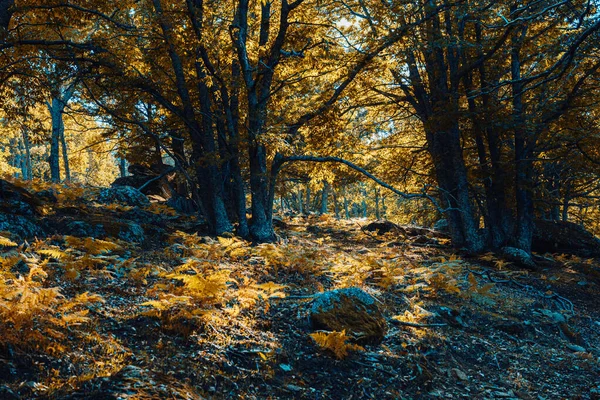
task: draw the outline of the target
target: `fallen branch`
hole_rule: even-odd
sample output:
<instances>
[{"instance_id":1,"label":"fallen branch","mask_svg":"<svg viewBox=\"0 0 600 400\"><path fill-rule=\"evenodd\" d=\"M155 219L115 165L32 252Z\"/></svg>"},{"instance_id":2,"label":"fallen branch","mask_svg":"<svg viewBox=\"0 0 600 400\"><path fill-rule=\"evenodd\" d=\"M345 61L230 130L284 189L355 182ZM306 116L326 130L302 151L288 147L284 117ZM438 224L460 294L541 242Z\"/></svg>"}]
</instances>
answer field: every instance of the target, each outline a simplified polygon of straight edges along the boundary
<instances>
[{"instance_id":1,"label":"fallen branch","mask_svg":"<svg viewBox=\"0 0 600 400\"><path fill-rule=\"evenodd\" d=\"M141 186L137 190L141 191L147 187L152 183L161 179L167 175L176 171L178 169L174 167L173 167L164 171L164 172L157 176L147 181Z\"/></svg>"},{"instance_id":2,"label":"fallen branch","mask_svg":"<svg viewBox=\"0 0 600 400\"><path fill-rule=\"evenodd\" d=\"M398 319L392 319L389 321L393 324L397 325L413 327L420 328L437 327L448 326L448 324L444 323L433 323L423 324L404 321L396 320Z\"/></svg>"}]
</instances>

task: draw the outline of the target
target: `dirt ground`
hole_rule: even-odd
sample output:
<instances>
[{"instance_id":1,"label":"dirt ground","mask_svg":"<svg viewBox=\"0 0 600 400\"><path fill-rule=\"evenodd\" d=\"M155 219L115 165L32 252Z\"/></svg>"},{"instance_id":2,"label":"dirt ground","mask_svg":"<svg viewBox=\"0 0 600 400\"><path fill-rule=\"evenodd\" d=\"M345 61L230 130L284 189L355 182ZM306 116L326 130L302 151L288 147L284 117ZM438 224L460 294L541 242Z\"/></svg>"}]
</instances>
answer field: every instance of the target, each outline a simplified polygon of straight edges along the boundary
<instances>
[{"instance_id":1,"label":"dirt ground","mask_svg":"<svg viewBox=\"0 0 600 400\"><path fill-rule=\"evenodd\" d=\"M537 255L539 269L523 270L491 254L472 257L450 249L444 239L391 233L381 236L361 230L366 221L340 221L327 217L286 219L279 244L255 246L232 238L207 238L195 234L197 227L190 218L165 217L164 230L141 245L119 242L120 249L94 256L105 260L82 268L74 278L66 262L50 259L46 287L59 287L66 299L87 292L102 296L103 302L88 306L87 323L66 328L64 338L56 339L55 352L9 345L0 349L0 399L370 399L600 399L600 269L598 261L553 254ZM382 344L368 346L340 360L312 340L308 314L313 297L324 290L357 285L377 299L389 328ZM61 237L47 238L45 244L66 251L69 247ZM199 277L193 293L186 277ZM86 255L71 252L73 261Z\"/></svg>"}]
</instances>

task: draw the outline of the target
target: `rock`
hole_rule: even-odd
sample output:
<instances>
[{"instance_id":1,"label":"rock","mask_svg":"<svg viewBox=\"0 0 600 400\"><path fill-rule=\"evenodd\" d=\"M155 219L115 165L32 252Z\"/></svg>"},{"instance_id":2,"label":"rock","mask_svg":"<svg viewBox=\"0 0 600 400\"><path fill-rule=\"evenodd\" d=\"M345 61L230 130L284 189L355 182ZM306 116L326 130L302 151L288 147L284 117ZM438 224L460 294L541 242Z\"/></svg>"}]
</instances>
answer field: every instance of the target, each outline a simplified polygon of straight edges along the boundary
<instances>
[{"instance_id":1,"label":"rock","mask_svg":"<svg viewBox=\"0 0 600 400\"><path fill-rule=\"evenodd\" d=\"M169 200L172 196L173 192L170 182L176 179L177 174L172 166L164 164L154 164L150 167L138 164L133 164L128 167L128 172L133 175L118 178L110 185L113 187L130 186L136 188L142 188L142 192L146 195L157 195Z\"/></svg>"},{"instance_id":2,"label":"rock","mask_svg":"<svg viewBox=\"0 0 600 400\"><path fill-rule=\"evenodd\" d=\"M462 381L468 381L469 379L467 375L461 370L456 368L452 368L451 371L451 377L455 379L458 379Z\"/></svg>"},{"instance_id":3,"label":"rock","mask_svg":"<svg viewBox=\"0 0 600 400\"><path fill-rule=\"evenodd\" d=\"M64 234L77 237L86 237L101 238L104 234L103 228L95 226L85 221L78 221L71 221L67 222L64 226Z\"/></svg>"},{"instance_id":4,"label":"rock","mask_svg":"<svg viewBox=\"0 0 600 400\"><path fill-rule=\"evenodd\" d=\"M148 211L136 207L119 214L119 219L129 220L135 222L139 224L150 224L159 226L164 227L165 223L164 216L157 214L152 213Z\"/></svg>"},{"instance_id":5,"label":"rock","mask_svg":"<svg viewBox=\"0 0 600 400\"><path fill-rule=\"evenodd\" d=\"M525 251L517 248L511 247L503 247L501 250L502 257L509 261L514 263L519 266L523 266L529 268L536 268L536 264L531 255Z\"/></svg>"},{"instance_id":6,"label":"rock","mask_svg":"<svg viewBox=\"0 0 600 400\"><path fill-rule=\"evenodd\" d=\"M39 214L41 211L43 203L37 196L24 189L5 180L0 179L0 212L23 215L32 215Z\"/></svg>"},{"instance_id":7,"label":"rock","mask_svg":"<svg viewBox=\"0 0 600 400\"><path fill-rule=\"evenodd\" d=\"M53 189L46 189L36 193L37 196L44 201L50 203L57 203L58 199L57 196L57 192Z\"/></svg>"},{"instance_id":8,"label":"rock","mask_svg":"<svg viewBox=\"0 0 600 400\"><path fill-rule=\"evenodd\" d=\"M138 224L132 221L115 219L107 220L97 218L93 218L89 220L72 220L63 224L64 228L61 233L64 234L79 237L105 238L109 237L116 238L126 241L139 243L144 241L145 237L144 229Z\"/></svg>"},{"instance_id":9,"label":"rock","mask_svg":"<svg viewBox=\"0 0 600 400\"><path fill-rule=\"evenodd\" d=\"M353 287L325 292L315 298L310 311L310 321L314 330L341 331L345 330L347 335L353 337L355 342L361 344L376 344L382 341L387 330L387 324L373 297L358 288Z\"/></svg>"},{"instance_id":10,"label":"rock","mask_svg":"<svg viewBox=\"0 0 600 400\"><path fill-rule=\"evenodd\" d=\"M584 256L600 256L600 240L580 225L571 222L563 221L558 221L536 220L535 225L532 246L533 251L544 253L561 253L576 254Z\"/></svg>"},{"instance_id":11,"label":"rock","mask_svg":"<svg viewBox=\"0 0 600 400\"><path fill-rule=\"evenodd\" d=\"M364 230L371 232L375 232L380 235L383 235L390 232L402 232L401 227L389 221L385 220L378 220L368 224L368 225L364 227Z\"/></svg>"},{"instance_id":12,"label":"rock","mask_svg":"<svg viewBox=\"0 0 600 400\"><path fill-rule=\"evenodd\" d=\"M283 364L283 363L278 366L283 370L283 371L288 372L292 371L292 369L291 365L287 364Z\"/></svg>"},{"instance_id":13,"label":"rock","mask_svg":"<svg viewBox=\"0 0 600 400\"><path fill-rule=\"evenodd\" d=\"M549 310L545 309L541 309L539 313L547 317L554 323L565 323L568 321L567 320L563 314Z\"/></svg>"},{"instance_id":14,"label":"rock","mask_svg":"<svg viewBox=\"0 0 600 400\"><path fill-rule=\"evenodd\" d=\"M0 231L7 231L21 239L25 239L45 236L45 232L39 222L32 216L17 215L10 213L0 213Z\"/></svg>"},{"instance_id":15,"label":"rock","mask_svg":"<svg viewBox=\"0 0 600 400\"><path fill-rule=\"evenodd\" d=\"M114 187L102 189L96 201L103 204L110 204L117 203L129 206L140 207L148 206L150 203L147 197L136 188L129 186L117 186Z\"/></svg>"},{"instance_id":16,"label":"rock","mask_svg":"<svg viewBox=\"0 0 600 400\"><path fill-rule=\"evenodd\" d=\"M287 387L286 388L291 391L296 392L300 392L304 390L302 387L293 384L289 384L285 386Z\"/></svg>"},{"instance_id":17,"label":"rock","mask_svg":"<svg viewBox=\"0 0 600 400\"><path fill-rule=\"evenodd\" d=\"M104 228L108 235L114 237L118 237L118 238L128 242L134 242L139 243L144 241L145 237L145 233L143 228L138 224L134 222L130 221L113 221L115 222L104 223Z\"/></svg>"},{"instance_id":18,"label":"rock","mask_svg":"<svg viewBox=\"0 0 600 400\"><path fill-rule=\"evenodd\" d=\"M446 233L449 232L449 225L447 220L445 219L440 219L434 224L433 229L437 231Z\"/></svg>"}]
</instances>

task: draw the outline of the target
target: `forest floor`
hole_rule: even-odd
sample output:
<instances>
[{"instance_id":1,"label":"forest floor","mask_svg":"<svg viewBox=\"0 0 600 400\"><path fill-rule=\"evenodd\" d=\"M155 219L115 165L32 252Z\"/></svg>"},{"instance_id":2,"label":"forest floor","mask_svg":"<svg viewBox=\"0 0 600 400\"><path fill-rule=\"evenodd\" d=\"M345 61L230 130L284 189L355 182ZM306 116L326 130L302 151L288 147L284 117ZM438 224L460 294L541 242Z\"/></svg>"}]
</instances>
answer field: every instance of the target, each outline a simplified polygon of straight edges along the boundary
<instances>
[{"instance_id":1,"label":"forest floor","mask_svg":"<svg viewBox=\"0 0 600 400\"><path fill-rule=\"evenodd\" d=\"M513 399L600 399L600 262L566 255L545 254L538 271L521 270L491 254L471 258L446 246L445 240L390 234L379 236L361 230L366 221L341 221L327 216L289 219L278 231L280 243L255 246L234 238L212 238L198 234L195 219L170 213L155 205L150 211L161 220L160 227L141 244L116 240L95 240L56 235L16 247L5 241L2 256L4 291L0 299L2 337L0 348L0 399L187 399L218 398L270 399L432 399L436 398ZM313 297L322 291L356 285L376 298L389 324L383 344L367 346L340 360L315 344L307 318ZM108 220L131 210L125 206L93 207Z\"/></svg>"}]
</instances>

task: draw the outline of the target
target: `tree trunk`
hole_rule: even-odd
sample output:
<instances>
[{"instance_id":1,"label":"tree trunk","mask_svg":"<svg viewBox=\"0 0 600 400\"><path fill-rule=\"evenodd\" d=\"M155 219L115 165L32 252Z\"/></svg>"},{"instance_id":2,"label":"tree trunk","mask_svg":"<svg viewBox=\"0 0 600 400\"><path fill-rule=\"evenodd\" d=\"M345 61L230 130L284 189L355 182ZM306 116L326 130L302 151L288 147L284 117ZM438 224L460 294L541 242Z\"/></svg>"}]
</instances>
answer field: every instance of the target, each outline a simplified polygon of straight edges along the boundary
<instances>
[{"instance_id":1,"label":"tree trunk","mask_svg":"<svg viewBox=\"0 0 600 400\"><path fill-rule=\"evenodd\" d=\"M326 181L323 182L323 187L321 197L321 203L320 214L323 215L328 213L328 203L329 187L329 183Z\"/></svg>"},{"instance_id":2,"label":"tree trunk","mask_svg":"<svg viewBox=\"0 0 600 400\"><path fill-rule=\"evenodd\" d=\"M52 98L49 108L51 116L51 126L52 124L51 137L50 154L49 161L51 182L58 183L61 181L60 166L60 152L61 130L63 126L62 121L62 105L59 99L55 98Z\"/></svg>"},{"instance_id":3,"label":"tree trunk","mask_svg":"<svg viewBox=\"0 0 600 400\"><path fill-rule=\"evenodd\" d=\"M119 165L120 177L124 177L127 176L126 159L123 157L119 159Z\"/></svg>"},{"instance_id":4,"label":"tree trunk","mask_svg":"<svg viewBox=\"0 0 600 400\"><path fill-rule=\"evenodd\" d=\"M61 126L60 133L60 137L62 150L64 170L65 174L65 181L70 182L71 180L71 175L69 162L68 153L67 143L65 138L64 125L64 121L62 117L63 114L61 112L61 118L60 122Z\"/></svg>"},{"instance_id":5,"label":"tree trunk","mask_svg":"<svg viewBox=\"0 0 600 400\"><path fill-rule=\"evenodd\" d=\"M27 128L22 128L22 140L24 152L23 177L26 180L32 180L32 167L31 148L31 144L29 138L28 131L27 133Z\"/></svg>"},{"instance_id":6,"label":"tree trunk","mask_svg":"<svg viewBox=\"0 0 600 400\"><path fill-rule=\"evenodd\" d=\"M469 251L478 252L484 248L484 243L480 236L472 202L469 193L468 186L467 173L463 158L458 124L453 122L447 131L434 131L438 124L432 125L428 123L425 128L428 142L428 148L432 158L439 188L441 192L440 196L445 209L446 217L448 221L451 238L456 247L466 247Z\"/></svg>"},{"instance_id":7,"label":"tree trunk","mask_svg":"<svg viewBox=\"0 0 600 400\"><path fill-rule=\"evenodd\" d=\"M311 211L311 192L310 183L307 183L306 186L306 197L305 206L304 210L306 215L309 215Z\"/></svg>"},{"instance_id":8,"label":"tree trunk","mask_svg":"<svg viewBox=\"0 0 600 400\"><path fill-rule=\"evenodd\" d=\"M379 189L377 188L375 188L375 215L377 220L381 219L380 210L379 193Z\"/></svg>"},{"instance_id":9,"label":"tree trunk","mask_svg":"<svg viewBox=\"0 0 600 400\"><path fill-rule=\"evenodd\" d=\"M175 85L183 108L181 117L188 129L192 143L193 152L192 157L192 162L197 174L198 184L200 188L201 206L202 212L208 223L212 232L218 235L226 232L230 232L233 228L227 214L223 197L223 183L219 168L219 162L213 135L209 93L203 78L203 72L200 68L196 70L197 85L199 93L202 115L201 123L198 122L189 89L187 85L186 76L182 60L175 46L173 38L173 28L168 18L164 15L162 7L161 0L152 0L153 4L168 51L172 69L175 77Z\"/></svg>"},{"instance_id":10,"label":"tree trunk","mask_svg":"<svg viewBox=\"0 0 600 400\"><path fill-rule=\"evenodd\" d=\"M345 219L347 220L350 219L349 207L348 200L346 194L346 188L344 187L342 187L343 195L343 203Z\"/></svg>"},{"instance_id":11,"label":"tree trunk","mask_svg":"<svg viewBox=\"0 0 600 400\"><path fill-rule=\"evenodd\" d=\"M340 212L338 199L337 190L334 189L332 192L334 208L334 211L336 219L339 219L340 217Z\"/></svg>"},{"instance_id":12,"label":"tree trunk","mask_svg":"<svg viewBox=\"0 0 600 400\"><path fill-rule=\"evenodd\" d=\"M532 179L533 175L531 136L530 130L525 119L523 103L523 85L521 81L521 69L520 50L523 38L526 32L526 27L518 31L512 38L511 61L511 75L512 83L514 131L515 179L516 209L516 219L515 246L527 252L531 252L531 246L533 235L533 222L534 216Z\"/></svg>"}]
</instances>

